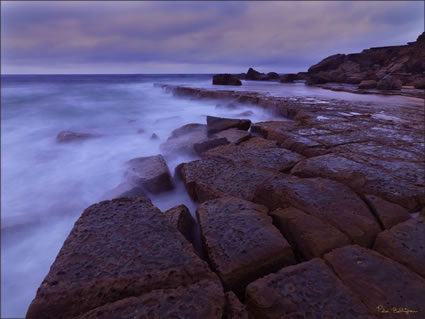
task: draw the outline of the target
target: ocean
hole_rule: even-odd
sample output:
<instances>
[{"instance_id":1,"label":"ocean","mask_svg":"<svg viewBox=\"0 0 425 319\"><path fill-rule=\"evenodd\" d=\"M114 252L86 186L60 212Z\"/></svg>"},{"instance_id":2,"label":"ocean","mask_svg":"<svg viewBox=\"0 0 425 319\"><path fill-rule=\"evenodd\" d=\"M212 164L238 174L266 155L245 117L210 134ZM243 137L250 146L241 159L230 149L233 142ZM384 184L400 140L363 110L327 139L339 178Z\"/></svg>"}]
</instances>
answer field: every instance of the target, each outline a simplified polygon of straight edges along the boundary
<instances>
[{"instance_id":1,"label":"ocean","mask_svg":"<svg viewBox=\"0 0 425 319\"><path fill-rule=\"evenodd\" d=\"M109 198L111 190L122 182L126 162L132 158L160 154L159 145L166 140L172 130L189 123L206 123L206 115L241 118L241 114L249 110L251 115L243 117L255 122L277 119L271 113L250 105L240 105L234 108L225 108L220 101L179 98L153 84L158 83L222 89L229 87L211 85L211 74L197 75L8 75L1 77L1 244L1 318L23 317L41 282L74 224L85 208L96 202ZM324 103L330 99L336 99L398 105L418 102L409 98L394 96L363 95L325 90L306 86L302 83L284 84L269 82L244 82L243 86L230 89L262 92L277 96L302 97L311 102ZM153 203L163 211L179 204L187 204L193 215L196 205L188 197L182 184L178 184L174 191L150 197ZM67 143L58 143L56 139L58 133L65 130L95 134L99 137L79 142ZM171 173L179 163L195 160L195 155L176 155L166 158ZM156 134L160 139L151 139L152 134Z\"/></svg>"}]
</instances>

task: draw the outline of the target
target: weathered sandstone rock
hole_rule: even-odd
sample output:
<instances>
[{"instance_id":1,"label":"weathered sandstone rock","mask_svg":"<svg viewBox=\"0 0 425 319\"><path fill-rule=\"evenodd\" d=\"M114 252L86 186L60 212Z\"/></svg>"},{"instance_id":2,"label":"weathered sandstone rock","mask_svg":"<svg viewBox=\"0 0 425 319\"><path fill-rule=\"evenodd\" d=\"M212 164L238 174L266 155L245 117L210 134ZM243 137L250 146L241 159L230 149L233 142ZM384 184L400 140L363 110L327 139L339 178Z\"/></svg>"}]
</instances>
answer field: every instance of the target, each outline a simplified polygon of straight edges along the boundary
<instances>
[{"instance_id":1,"label":"weathered sandstone rock","mask_svg":"<svg viewBox=\"0 0 425 319\"><path fill-rule=\"evenodd\" d=\"M375 218L366 205L351 189L340 183L328 179L320 178L297 178L280 174L269 179L265 182L257 187L253 201L265 205L271 209L284 208L291 206L303 211L320 219L336 228L346 235L353 242L365 246L371 246L377 233L381 230Z\"/></svg>"},{"instance_id":2,"label":"weathered sandstone rock","mask_svg":"<svg viewBox=\"0 0 425 319\"><path fill-rule=\"evenodd\" d=\"M213 149L219 146L225 145L229 144L229 142L226 138L222 137L212 137L207 139L206 139L194 144L193 146L195 151L199 154L201 154L211 149Z\"/></svg>"},{"instance_id":3,"label":"weathered sandstone rock","mask_svg":"<svg viewBox=\"0 0 425 319\"><path fill-rule=\"evenodd\" d=\"M166 217L147 199L137 199L121 198L110 201L104 201L87 208L75 224L39 289L35 298L29 307L26 318L74 318L98 307L130 297L135 297L161 289L171 289L194 284L202 280L216 280L216 276L209 270L207 264L197 257L192 247L177 230L169 224Z\"/></svg>"},{"instance_id":4,"label":"weathered sandstone rock","mask_svg":"<svg viewBox=\"0 0 425 319\"><path fill-rule=\"evenodd\" d=\"M179 205L165 211L165 215L173 226L178 230L189 240L190 240L192 233L193 227L195 227L195 221L190 213L189 209L184 205Z\"/></svg>"},{"instance_id":5,"label":"weathered sandstone rock","mask_svg":"<svg viewBox=\"0 0 425 319\"><path fill-rule=\"evenodd\" d=\"M202 124L195 123L191 123L183 126L173 131L167 141L161 144L160 147L161 151L167 155L173 155L176 153L194 153L194 144L198 143L208 138L206 127L206 125Z\"/></svg>"},{"instance_id":6,"label":"weathered sandstone rock","mask_svg":"<svg viewBox=\"0 0 425 319\"><path fill-rule=\"evenodd\" d=\"M148 318L152 319L173 318L188 318L195 319L202 318L221 319L223 312L224 296L223 289L219 281L204 280L186 287L181 287L173 289L159 289L140 296L126 298L97 308L77 318L80 319L136 319Z\"/></svg>"},{"instance_id":7,"label":"weathered sandstone rock","mask_svg":"<svg viewBox=\"0 0 425 319\"><path fill-rule=\"evenodd\" d=\"M370 312L380 318L400 318L403 313L392 312L394 307L396 311L399 309L408 309L417 312L413 313L409 313L409 318L416 319L422 318L425 311L425 305L423 301L423 297L425 292L425 279L424 279L404 266L387 258L372 250L354 245L336 249L325 255L325 259L331 266L343 283L355 293L359 296ZM385 314L383 310L389 310Z\"/></svg>"},{"instance_id":8,"label":"weathered sandstone rock","mask_svg":"<svg viewBox=\"0 0 425 319\"><path fill-rule=\"evenodd\" d=\"M371 319L376 318L369 314L367 309L362 303L357 296L344 286L338 278L321 259L315 258L315 259L292 266L286 267L274 274L269 275L257 280L249 285L246 290L246 299L247 309L251 318L320 318Z\"/></svg>"},{"instance_id":9,"label":"weathered sandstone rock","mask_svg":"<svg viewBox=\"0 0 425 319\"><path fill-rule=\"evenodd\" d=\"M223 319L248 319L248 314L246 310L246 306L239 301L238 297L231 291L229 291L225 293L226 302Z\"/></svg>"},{"instance_id":10,"label":"weathered sandstone rock","mask_svg":"<svg viewBox=\"0 0 425 319\"><path fill-rule=\"evenodd\" d=\"M420 217L418 218L411 218L408 220L395 226L390 229L380 233L377 237L373 248L380 253L406 266L420 275L425 278L425 217Z\"/></svg>"},{"instance_id":11,"label":"weathered sandstone rock","mask_svg":"<svg viewBox=\"0 0 425 319\"><path fill-rule=\"evenodd\" d=\"M372 209L375 214L385 229L389 229L395 225L400 223L409 219L409 214L407 210L399 205L388 202L376 196L372 195L365 195L364 197L366 201Z\"/></svg>"},{"instance_id":12,"label":"weathered sandstone rock","mask_svg":"<svg viewBox=\"0 0 425 319\"><path fill-rule=\"evenodd\" d=\"M202 202L208 200L226 196L233 196L249 200L253 199L257 185L274 175L273 172L250 167L239 166L229 159L219 158L204 158L204 159L183 164L181 172L185 185L186 189L193 200Z\"/></svg>"},{"instance_id":13,"label":"weathered sandstone rock","mask_svg":"<svg viewBox=\"0 0 425 319\"><path fill-rule=\"evenodd\" d=\"M197 216L200 224L202 241L208 256L210 265L217 273L223 282L225 289L230 289L240 293L244 292L244 287L250 282L267 274L276 271L286 265L295 263L293 253L289 244L277 229L273 226L266 207L233 197L225 197L202 203L197 210Z\"/></svg>"},{"instance_id":14,"label":"weathered sandstone rock","mask_svg":"<svg viewBox=\"0 0 425 319\"><path fill-rule=\"evenodd\" d=\"M277 209L270 213L273 219L273 223L282 233L289 242L295 251L299 253L303 259L310 259L315 257L319 257L335 248L351 244L350 239L336 228L314 216L292 207L284 209Z\"/></svg>"},{"instance_id":15,"label":"weathered sandstone rock","mask_svg":"<svg viewBox=\"0 0 425 319\"><path fill-rule=\"evenodd\" d=\"M242 83L239 79L235 77L230 74L216 74L218 75L214 75L213 78L212 83L215 85L234 85L238 86L242 85Z\"/></svg>"},{"instance_id":16,"label":"weathered sandstone rock","mask_svg":"<svg viewBox=\"0 0 425 319\"><path fill-rule=\"evenodd\" d=\"M397 79L390 75L387 75L377 83L377 89L384 90L400 90L402 85L401 81Z\"/></svg>"},{"instance_id":17,"label":"weathered sandstone rock","mask_svg":"<svg viewBox=\"0 0 425 319\"><path fill-rule=\"evenodd\" d=\"M251 124L251 121L247 119L232 119L215 117L211 116L207 116L207 128L208 134L212 134L232 128L236 128L242 130L248 130Z\"/></svg>"},{"instance_id":18,"label":"weathered sandstone rock","mask_svg":"<svg viewBox=\"0 0 425 319\"><path fill-rule=\"evenodd\" d=\"M126 176L133 184L142 186L148 191L152 193L157 193L173 189L173 185L168 167L164 159L160 154L155 156L136 158L128 161L129 167L125 174Z\"/></svg>"},{"instance_id":19,"label":"weathered sandstone rock","mask_svg":"<svg viewBox=\"0 0 425 319\"><path fill-rule=\"evenodd\" d=\"M244 141L248 140L251 136L252 135L248 132L243 130L235 129L237 128L232 128L216 133L215 135L219 137L223 137L227 139L230 143L235 144L239 144Z\"/></svg>"}]
</instances>

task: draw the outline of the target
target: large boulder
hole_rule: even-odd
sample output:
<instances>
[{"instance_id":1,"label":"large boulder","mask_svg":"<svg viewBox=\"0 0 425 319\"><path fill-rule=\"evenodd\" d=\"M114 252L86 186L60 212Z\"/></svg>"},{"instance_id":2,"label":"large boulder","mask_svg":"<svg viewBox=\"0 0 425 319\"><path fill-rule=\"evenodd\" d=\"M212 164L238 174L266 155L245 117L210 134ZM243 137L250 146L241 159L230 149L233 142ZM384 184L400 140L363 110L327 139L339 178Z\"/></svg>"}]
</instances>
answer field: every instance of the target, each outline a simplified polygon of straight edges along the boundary
<instances>
[{"instance_id":1,"label":"large boulder","mask_svg":"<svg viewBox=\"0 0 425 319\"><path fill-rule=\"evenodd\" d=\"M261 78L264 74L257 71L250 67L246 75L246 80L260 80Z\"/></svg>"},{"instance_id":2,"label":"large boulder","mask_svg":"<svg viewBox=\"0 0 425 319\"><path fill-rule=\"evenodd\" d=\"M342 247L351 243L350 239L343 233L333 226L314 216L292 207L289 207L285 209L277 209L270 213L273 219L273 222L276 226L288 240L295 251L303 258L308 260L315 257L319 257L335 248Z\"/></svg>"},{"instance_id":3,"label":"large boulder","mask_svg":"<svg viewBox=\"0 0 425 319\"><path fill-rule=\"evenodd\" d=\"M212 134L225 130L232 128L236 128L242 130L247 130L250 128L251 122L249 119L234 119L215 117L211 116L207 116L207 130L208 134Z\"/></svg>"},{"instance_id":4,"label":"large boulder","mask_svg":"<svg viewBox=\"0 0 425 319\"><path fill-rule=\"evenodd\" d=\"M191 294L191 286L206 280L218 283L217 277L209 270L208 265L197 256L192 247L177 230L169 224L166 217L147 199L122 198L109 201L104 201L88 207L77 221L37 292L36 296L28 310L26 318L75 318L94 309L120 300L130 308L136 303L126 298L152 295L156 302L165 306L168 300L162 298L167 296L168 292L173 293L172 289L182 288L176 295ZM223 291L218 287L207 290L204 300L211 299L210 307L216 311L217 305L224 302ZM120 304L105 307L106 313L113 309L121 319ZM203 286L199 286L189 298L196 298ZM162 296L158 289L168 289ZM87 318L97 318L93 315Z\"/></svg>"},{"instance_id":5,"label":"large boulder","mask_svg":"<svg viewBox=\"0 0 425 319\"><path fill-rule=\"evenodd\" d=\"M169 170L164 158L160 155L137 158L128 161L128 168L125 174L126 176L133 184L142 186L148 191L155 194L158 193L171 190L174 188Z\"/></svg>"},{"instance_id":6,"label":"large boulder","mask_svg":"<svg viewBox=\"0 0 425 319\"><path fill-rule=\"evenodd\" d=\"M391 75L387 75L377 83L377 89L384 90L400 90L402 86L402 82L398 79Z\"/></svg>"},{"instance_id":7,"label":"large boulder","mask_svg":"<svg viewBox=\"0 0 425 319\"><path fill-rule=\"evenodd\" d=\"M265 205L271 209L284 208L291 206L303 211L320 219L336 228L350 238L351 241L367 247L371 246L377 233L381 230L373 215L361 198L348 187L340 183L328 179L318 178L298 178L281 174L273 177L257 187L253 201Z\"/></svg>"},{"instance_id":8,"label":"large boulder","mask_svg":"<svg viewBox=\"0 0 425 319\"><path fill-rule=\"evenodd\" d=\"M266 319L279 318L317 318L374 319L375 317L371 315L356 295L344 286L338 278L326 264L321 259L315 258L313 260L284 268L278 272L259 279L248 285L246 292L246 298L247 309L251 318L262 318Z\"/></svg>"},{"instance_id":9,"label":"large boulder","mask_svg":"<svg viewBox=\"0 0 425 319\"><path fill-rule=\"evenodd\" d=\"M226 289L230 289L236 292L243 293L245 286L250 282L267 274L278 270L284 266L296 263L290 245L272 224L272 219L267 215L268 211L266 207L233 197L226 197L204 202L197 208L197 215L201 231L201 237L211 266L221 279Z\"/></svg>"},{"instance_id":10,"label":"large boulder","mask_svg":"<svg viewBox=\"0 0 425 319\"><path fill-rule=\"evenodd\" d=\"M214 75L213 78L212 83L215 85L234 85L238 86L242 85L242 82L237 78L230 74L216 74L218 75Z\"/></svg>"},{"instance_id":11,"label":"large boulder","mask_svg":"<svg viewBox=\"0 0 425 319\"><path fill-rule=\"evenodd\" d=\"M345 285L356 294L360 297L361 301L365 304L369 312L383 318L395 314L389 318L398 318L403 312L393 312L394 310L407 309L415 312L409 313L409 318L418 319L422 318L425 311L425 306L423 299L425 288L425 279L402 265L372 250L354 245L336 249L325 255L325 259Z\"/></svg>"},{"instance_id":12,"label":"large boulder","mask_svg":"<svg viewBox=\"0 0 425 319\"><path fill-rule=\"evenodd\" d=\"M58 143L65 143L81 141L97 137L99 137L100 136L95 134L89 133L85 133L70 131L62 131L57 135L56 139Z\"/></svg>"},{"instance_id":13,"label":"large boulder","mask_svg":"<svg viewBox=\"0 0 425 319\"><path fill-rule=\"evenodd\" d=\"M425 217L419 217L417 218L411 218L408 220L395 226L390 229L380 233L377 237L374 245L374 249L384 255L406 266L420 275L425 278Z\"/></svg>"}]
</instances>

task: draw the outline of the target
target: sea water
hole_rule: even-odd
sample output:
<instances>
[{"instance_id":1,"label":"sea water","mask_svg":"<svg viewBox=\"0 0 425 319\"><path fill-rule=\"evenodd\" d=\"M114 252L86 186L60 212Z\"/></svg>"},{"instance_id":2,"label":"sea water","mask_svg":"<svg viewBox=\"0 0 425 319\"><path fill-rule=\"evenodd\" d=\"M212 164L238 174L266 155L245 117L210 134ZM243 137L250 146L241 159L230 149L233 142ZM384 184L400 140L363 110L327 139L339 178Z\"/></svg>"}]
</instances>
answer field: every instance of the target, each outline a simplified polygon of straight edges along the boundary
<instances>
[{"instance_id":1,"label":"sea water","mask_svg":"<svg viewBox=\"0 0 425 319\"><path fill-rule=\"evenodd\" d=\"M330 99L383 101L387 103L408 103L406 98L392 97L367 96L308 87L301 83L285 84L262 82L246 82L240 87L211 86L211 75L83 75L13 76L2 76L1 91L1 309L1 317L23 317L40 284L75 222L86 207L108 197L108 192L122 182L126 162L132 158L160 154L159 145L167 139L171 131L187 123L206 123L206 115L241 118L240 114L250 110L250 116L242 116L255 122L276 119L273 115L262 109L247 105L241 105L235 108L225 108L220 101L179 98L153 84L158 83L207 88L255 91L278 96L302 97L311 102L324 103ZM196 206L187 195L182 184L178 184L174 191L151 197L154 204L163 211L179 204L186 204L193 214ZM63 130L94 134L99 137L71 143L58 143L55 136ZM176 155L166 159L171 172L179 163L197 159L192 155ZM160 139L151 139L152 134L156 134Z\"/></svg>"}]
</instances>

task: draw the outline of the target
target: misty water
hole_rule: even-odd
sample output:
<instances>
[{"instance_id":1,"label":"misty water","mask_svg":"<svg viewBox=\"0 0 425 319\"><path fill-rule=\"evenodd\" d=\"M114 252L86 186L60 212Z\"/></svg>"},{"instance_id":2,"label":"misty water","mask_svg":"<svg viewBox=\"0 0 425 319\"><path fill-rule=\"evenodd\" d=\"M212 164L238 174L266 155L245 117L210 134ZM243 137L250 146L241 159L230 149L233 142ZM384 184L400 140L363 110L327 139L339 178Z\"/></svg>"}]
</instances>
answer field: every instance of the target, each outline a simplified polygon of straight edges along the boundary
<instances>
[{"instance_id":1,"label":"misty water","mask_svg":"<svg viewBox=\"0 0 425 319\"><path fill-rule=\"evenodd\" d=\"M162 83L211 88L211 75L137 75L118 76L2 76L1 99L1 255L1 317L23 317L40 284L75 222L87 206L109 197L109 191L122 182L126 161L136 157L155 155L161 153L159 145L167 139L171 131L187 123L206 123L206 115L236 117L248 110L252 112L251 116L242 116L255 122L276 119L261 108L245 105L230 109L223 107L219 101L177 98L153 84ZM307 97L309 101L325 102L330 99L369 101L377 103L418 103L403 97L388 97L372 95L360 95L308 87L301 83L287 84L256 82L244 82L243 86L231 89L263 92L278 96ZM150 198L163 211L178 204L186 204L194 215L196 205L190 200L181 184L177 184L176 190ZM78 142L62 144L56 141L57 133L64 130L96 134L100 137ZM194 156L175 155L166 158L171 172L179 163L195 159ZM150 138L153 132L159 136L158 141Z\"/></svg>"}]
</instances>

